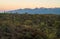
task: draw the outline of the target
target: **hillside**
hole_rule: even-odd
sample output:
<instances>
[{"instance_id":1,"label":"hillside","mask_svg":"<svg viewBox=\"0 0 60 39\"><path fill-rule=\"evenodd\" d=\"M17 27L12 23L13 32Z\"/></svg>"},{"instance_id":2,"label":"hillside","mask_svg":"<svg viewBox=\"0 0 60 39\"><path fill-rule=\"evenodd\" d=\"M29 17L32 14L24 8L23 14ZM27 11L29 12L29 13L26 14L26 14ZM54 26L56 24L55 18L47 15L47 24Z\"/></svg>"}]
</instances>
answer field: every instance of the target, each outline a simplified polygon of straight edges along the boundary
<instances>
[{"instance_id":1,"label":"hillside","mask_svg":"<svg viewBox=\"0 0 60 39\"><path fill-rule=\"evenodd\" d=\"M22 13L34 14L60 14L60 8L35 8L33 9L27 8L23 9L19 9L8 11L8 12L13 13L17 13L24 14Z\"/></svg>"},{"instance_id":2,"label":"hillside","mask_svg":"<svg viewBox=\"0 0 60 39\"><path fill-rule=\"evenodd\" d=\"M28 13L24 14L20 14L14 13L16 14L9 13L11 14L7 13L0 13L0 39L60 39L60 15L50 14L26 14Z\"/></svg>"}]
</instances>

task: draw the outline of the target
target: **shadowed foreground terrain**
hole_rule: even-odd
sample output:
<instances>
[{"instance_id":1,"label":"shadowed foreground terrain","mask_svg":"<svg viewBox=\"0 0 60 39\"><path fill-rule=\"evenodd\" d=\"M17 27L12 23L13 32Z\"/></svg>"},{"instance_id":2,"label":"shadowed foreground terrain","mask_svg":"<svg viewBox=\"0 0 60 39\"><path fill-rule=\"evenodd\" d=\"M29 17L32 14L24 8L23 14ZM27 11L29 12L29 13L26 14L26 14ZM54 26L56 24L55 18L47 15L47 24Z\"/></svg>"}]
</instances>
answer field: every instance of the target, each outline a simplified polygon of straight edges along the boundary
<instances>
[{"instance_id":1,"label":"shadowed foreground terrain","mask_svg":"<svg viewBox=\"0 0 60 39\"><path fill-rule=\"evenodd\" d=\"M39 14L19 14L15 13L17 14L14 14L10 13L12 14L4 13L0 13L0 39L60 39L60 15L58 15L48 14L50 15L46 14L45 15Z\"/></svg>"}]
</instances>

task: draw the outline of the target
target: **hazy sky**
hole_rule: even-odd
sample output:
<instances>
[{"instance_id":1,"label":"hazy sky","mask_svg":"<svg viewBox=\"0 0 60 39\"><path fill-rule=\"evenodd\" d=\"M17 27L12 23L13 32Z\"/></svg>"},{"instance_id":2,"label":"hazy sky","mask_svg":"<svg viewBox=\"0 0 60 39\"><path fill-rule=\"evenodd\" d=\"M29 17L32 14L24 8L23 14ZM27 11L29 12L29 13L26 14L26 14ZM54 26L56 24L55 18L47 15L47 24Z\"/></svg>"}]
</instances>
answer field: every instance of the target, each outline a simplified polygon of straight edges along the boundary
<instances>
[{"instance_id":1,"label":"hazy sky","mask_svg":"<svg viewBox=\"0 0 60 39\"><path fill-rule=\"evenodd\" d=\"M9 10L21 8L36 8L37 7L38 8L43 7L52 8L56 7L60 7L60 0L0 0L0 10Z\"/></svg>"}]
</instances>

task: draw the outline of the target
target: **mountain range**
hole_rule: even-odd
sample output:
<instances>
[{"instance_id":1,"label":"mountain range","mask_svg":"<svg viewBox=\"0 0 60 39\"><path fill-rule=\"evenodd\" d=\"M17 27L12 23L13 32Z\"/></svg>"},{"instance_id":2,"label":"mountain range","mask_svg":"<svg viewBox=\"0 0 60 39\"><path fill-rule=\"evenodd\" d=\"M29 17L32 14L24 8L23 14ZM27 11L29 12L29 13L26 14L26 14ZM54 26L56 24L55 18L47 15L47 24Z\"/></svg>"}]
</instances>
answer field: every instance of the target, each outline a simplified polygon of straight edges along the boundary
<instances>
[{"instance_id":1,"label":"mountain range","mask_svg":"<svg viewBox=\"0 0 60 39\"><path fill-rule=\"evenodd\" d=\"M27 8L23 9L19 9L8 11L6 12L11 13L17 13L24 14L22 13L34 14L60 14L60 8L35 8L33 9Z\"/></svg>"}]
</instances>

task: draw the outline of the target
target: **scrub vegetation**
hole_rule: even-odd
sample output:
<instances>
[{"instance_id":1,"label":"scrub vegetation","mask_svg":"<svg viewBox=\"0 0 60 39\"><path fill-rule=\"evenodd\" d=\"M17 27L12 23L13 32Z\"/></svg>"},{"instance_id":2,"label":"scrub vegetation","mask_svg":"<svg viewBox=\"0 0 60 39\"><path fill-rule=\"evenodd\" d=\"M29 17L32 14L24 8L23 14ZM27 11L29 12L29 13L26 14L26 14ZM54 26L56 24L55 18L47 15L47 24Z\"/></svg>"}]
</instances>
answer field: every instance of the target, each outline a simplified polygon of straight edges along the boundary
<instances>
[{"instance_id":1,"label":"scrub vegetation","mask_svg":"<svg viewBox=\"0 0 60 39\"><path fill-rule=\"evenodd\" d=\"M10 13L0 13L0 39L60 39L60 15L52 14L30 14L24 13L26 14L22 14L14 13L16 14Z\"/></svg>"}]
</instances>

